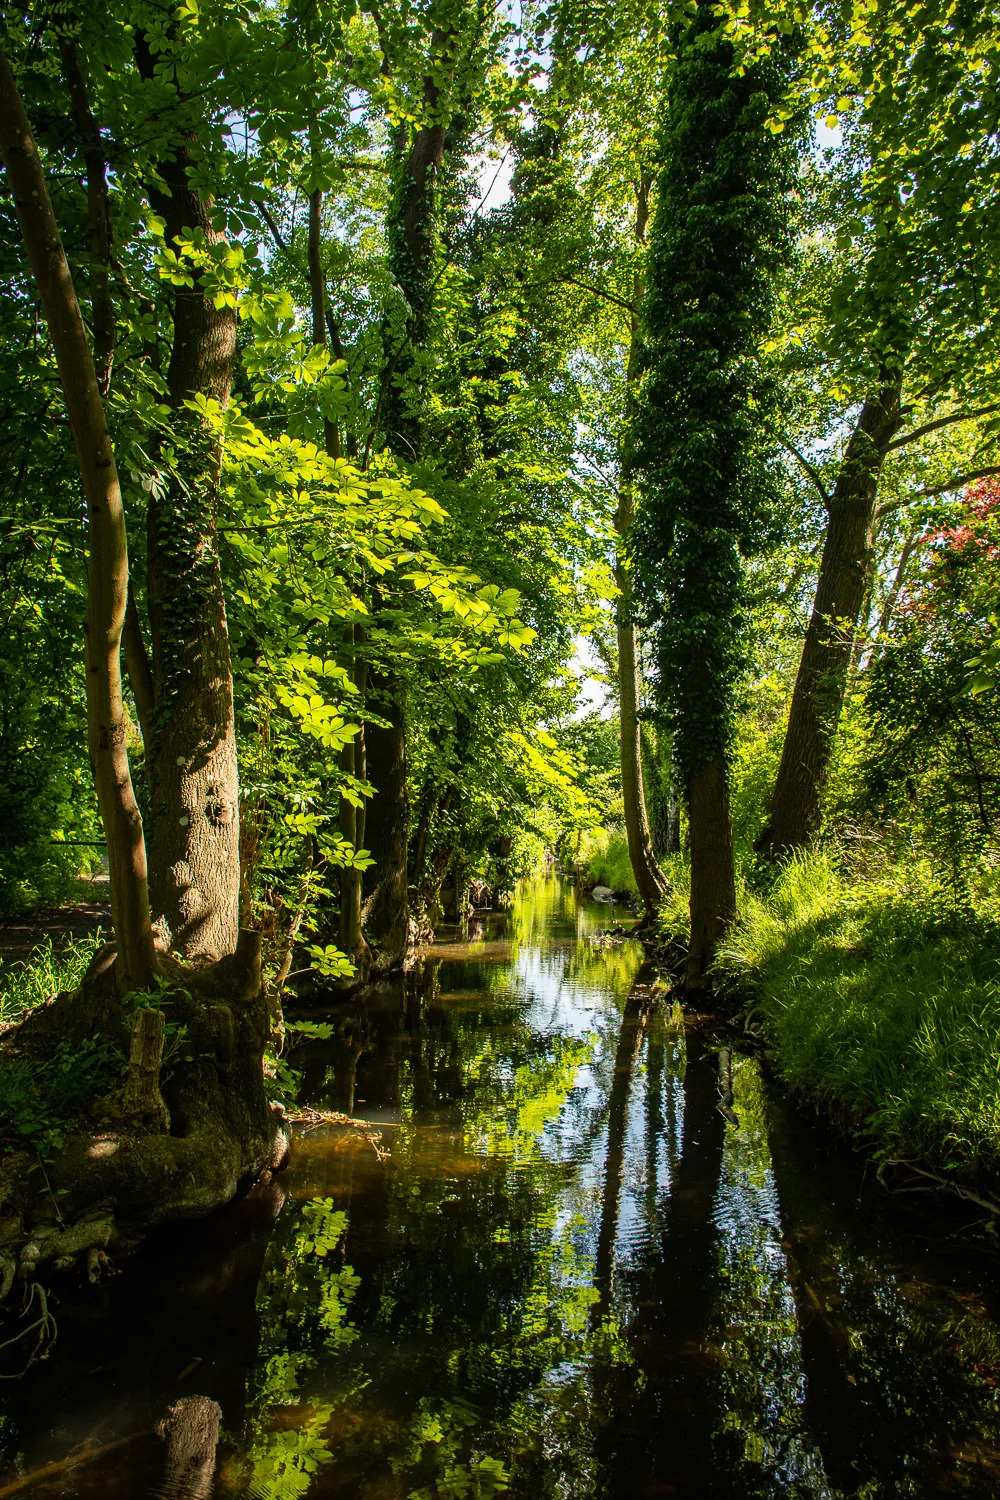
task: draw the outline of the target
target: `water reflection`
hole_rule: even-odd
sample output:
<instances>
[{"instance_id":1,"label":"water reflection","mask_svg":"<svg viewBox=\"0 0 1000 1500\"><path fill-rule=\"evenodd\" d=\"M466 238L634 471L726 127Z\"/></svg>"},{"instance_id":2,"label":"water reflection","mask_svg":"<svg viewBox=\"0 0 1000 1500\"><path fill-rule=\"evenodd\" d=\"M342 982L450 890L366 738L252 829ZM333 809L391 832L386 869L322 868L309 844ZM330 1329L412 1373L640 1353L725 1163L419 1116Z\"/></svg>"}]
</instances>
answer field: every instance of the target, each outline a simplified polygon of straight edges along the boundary
<instances>
[{"instance_id":1,"label":"water reflection","mask_svg":"<svg viewBox=\"0 0 1000 1500\"><path fill-rule=\"evenodd\" d=\"M501 1493L523 1500L673 1496L798 1497L993 1495L997 1489L1000 1348L987 1279L965 1259L943 1263L857 1202L858 1172L770 1098L752 1062L734 1075L739 1130L724 1125L704 1041L671 1028L641 975L638 945L594 940L620 913L580 900L567 884L551 879L521 889L507 914L476 918L459 940L437 946L412 976L336 1008L334 1036L304 1045L297 1059L313 1102L381 1123L383 1159L363 1136L330 1127L301 1134L288 1175L197 1237L174 1235L141 1254L111 1286L67 1308L57 1357L10 1395L0 1437L9 1441L5 1494L235 1497L286 1500L475 1500Z\"/></svg>"}]
</instances>

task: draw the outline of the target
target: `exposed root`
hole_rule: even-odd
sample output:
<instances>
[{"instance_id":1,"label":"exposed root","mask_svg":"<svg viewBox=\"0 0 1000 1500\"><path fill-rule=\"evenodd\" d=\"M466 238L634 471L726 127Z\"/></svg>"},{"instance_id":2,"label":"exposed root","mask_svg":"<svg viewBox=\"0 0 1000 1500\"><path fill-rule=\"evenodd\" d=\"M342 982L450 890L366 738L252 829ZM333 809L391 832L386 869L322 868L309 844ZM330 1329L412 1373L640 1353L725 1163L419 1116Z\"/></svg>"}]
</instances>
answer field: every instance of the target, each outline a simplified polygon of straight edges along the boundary
<instances>
[{"instance_id":1,"label":"exposed root","mask_svg":"<svg viewBox=\"0 0 1000 1500\"><path fill-rule=\"evenodd\" d=\"M21 1317L27 1317L37 1303L38 1317L14 1336L0 1344L0 1351L15 1346L34 1333L36 1337L23 1369L12 1375L0 1374L0 1379L20 1379L36 1360L46 1358L55 1344L57 1336L57 1325L49 1310L46 1290L37 1282L32 1282L26 1292L26 1298Z\"/></svg>"},{"instance_id":2,"label":"exposed root","mask_svg":"<svg viewBox=\"0 0 1000 1500\"><path fill-rule=\"evenodd\" d=\"M65 1271L78 1267L94 1282L108 1269L108 1257L134 1249L153 1228L167 1221L207 1214L282 1165L287 1157L288 1128L267 1100L261 1062L269 1023L261 987L259 933L245 932L236 953L199 970L162 954L158 1007L123 1007L114 982L114 949L100 951L79 989L61 994L4 1033L0 1046L6 1056L39 1063L97 1034L130 1058L122 1086L96 1101L69 1129L64 1145L46 1163L40 1180L33 1155L12 1141L0 1180L0 1303L18 1278L33 1284L42 1265ZM184 1035L187 1055L161 1078L165 1017L174 1035Z\"/></svg>"}]
</instances>

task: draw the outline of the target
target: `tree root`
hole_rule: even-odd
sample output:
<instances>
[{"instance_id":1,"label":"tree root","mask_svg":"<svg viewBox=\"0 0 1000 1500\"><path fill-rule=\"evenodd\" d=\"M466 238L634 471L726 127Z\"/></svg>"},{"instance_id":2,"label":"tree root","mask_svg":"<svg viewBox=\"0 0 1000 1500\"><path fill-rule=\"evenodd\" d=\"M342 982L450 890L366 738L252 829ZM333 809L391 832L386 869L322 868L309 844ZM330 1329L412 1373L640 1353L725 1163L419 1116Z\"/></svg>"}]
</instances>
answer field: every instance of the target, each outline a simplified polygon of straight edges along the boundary
<instances>
[{"instance_id":1,"label":"tree root","mask_svg":"<svg viewBox=\"0 0 1000 1500\"><path fill-rule=\"evenodd\" d=\"M876 1174L877 1180L884 1190L894 1195L921 1193L946 1192L986 1210L995 1228L1000 1218L1000 1202L986 1197L974 1191L956 1179L947 1178L925 1167L901 1158L886 1158L879 1164ZM889 1168L901 1168L925 1180L921 1183L906 1185L894 1185L887 1181L886 1173Z\"/></svg>"},{"instance_id":2,"label":"tree root","mask_svg":"<svg viewBox=\"0 0 1000 1500\"><path fill-rule=\"evenodd\" d=\"M3 1035L0 1051L8 1057L40 1062L97 1034L130 1058L123 1086L94 1102L38 1176L38 1161L22 1148L7 1152L0 1175L0 1303L19 1279L31 1284L43 1264L63 1272L80 1266L92 1282L108 1269L108 1257L134 1249L151 1229L169 1220L204 1215L225 1203L286 1162L290 1132L267 1098L261 1062L268 1033L267 1005L261 988L259 933L243 933L237 953L199 970L162 955L158 1008L123 1006L114 984L114 950L101 950L78 990L61 994ZM165 1013L173 1035L184 1037L183 1058L160 1078Z\"/></svg>"},{"instance_id":3,"label":"tree root","mask_svg":"<svg viewBox=\"0 0 1000 1500\"><path fill-rule=\"evenodd\" d=\"M35 1332L36 1338L23 1369L12 1375L0 1375L0 1379L12 1379L21 1378L36 1360L46 1358L54 1345L57 1337L57 1326L48 1306L47 1292L39 1282L31 1282L26 1291L26 1296L21 1317L27 1317L37 1301L39 1313L38 1317L24 1329L0 1344L0 1351L15 1346Z\"/></svg>"}]
</instances>

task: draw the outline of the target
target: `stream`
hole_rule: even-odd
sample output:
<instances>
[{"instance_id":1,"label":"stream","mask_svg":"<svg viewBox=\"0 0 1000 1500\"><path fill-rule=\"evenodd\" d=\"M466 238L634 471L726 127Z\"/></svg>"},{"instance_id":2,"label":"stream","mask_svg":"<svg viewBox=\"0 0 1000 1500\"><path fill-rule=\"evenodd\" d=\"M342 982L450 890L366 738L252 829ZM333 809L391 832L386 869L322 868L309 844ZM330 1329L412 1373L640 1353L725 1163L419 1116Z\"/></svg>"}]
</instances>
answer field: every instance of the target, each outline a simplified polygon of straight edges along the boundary
<instances>
[{"instance_id":1,"label":"stream","mask_svg":"<svg viewBox=\"0 0 1000 1500\"><path fill-rule=\"evenodd\" d=\"M332 1034L304 1042L293 1055L308 1103L370 1121L370 1128L299 1126L290 1170L206 1222L164 1231L96 1288L66 1283L53 1304L59 1338L49 1358L0 1386L0 1496L308 1500L656 1500L660 1497L994 1497L1000 1490L1000 1258L947 1236L934 1222L884 1197L857 1156L791 1111L751 1059L737 1061L733 1083L738 1129L722 1120L708 1043L673 1029L639 974L643 954L632 939L605 946L597 935L626 914L584 899L558 877L523 885L509 911L471 919L468 939L438 943L408 976L298 1019L332 1023Z\"/></svg>"}]
</instances>

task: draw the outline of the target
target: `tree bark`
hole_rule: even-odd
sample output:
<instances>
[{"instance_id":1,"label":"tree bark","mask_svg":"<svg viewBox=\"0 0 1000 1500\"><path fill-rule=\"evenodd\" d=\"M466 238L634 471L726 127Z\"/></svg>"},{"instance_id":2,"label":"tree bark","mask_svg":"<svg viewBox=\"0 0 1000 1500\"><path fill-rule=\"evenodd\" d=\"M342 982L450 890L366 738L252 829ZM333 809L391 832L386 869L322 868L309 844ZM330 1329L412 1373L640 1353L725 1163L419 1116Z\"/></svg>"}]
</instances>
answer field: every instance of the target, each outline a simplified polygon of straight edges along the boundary
<instances>
[{"instance_id":1,"label":"tree bark","mask_svg":"<svg viewBox=\"0 0 1000 1500\"><path fill-rule=\"evenodd\" d=\"M387 725L366 724L367 772L376 793L367 812L365 838L373 865L364 872L362 915L363 928L376 971L400 966L405 956L409 938L408 879L408 833L409 815L406 778L405 730L400 684L393 677L372 674L373 709L388 721Z\"/></svg>"},{"instance_id":2,"label":"tree bark","mask_svg":"<svg viewBox=\"0 0 1000 1500\"><path fill-rule=\"evenodd\" d=\"M866 400L851 439L829 505L829 518L814 603L795 685L781 759L767 823L758 840L756 849L773 857L805 847L819 830L822 817L822 800L829 773L861 608L864 602L873 535L878 482L887 449L900 424L900 382L887 379Z\"/></svg>"},{"instance_id":3,"label":"tree bark","mask_svg":"<svg viewBox=\"0 0 1000 1500\"><path fill-rule=\"evenodd\" d=\"M181 481L150 497L148 520L149 607L155 701L151 741L147 746L150 783L150 872L153 903L163 940L186 957L219 957L235 950L239 927L239 829L237 760L230 653L217 535L218 484L221 454L217 439L184 403L198 395L228 404L236 349L236 313L233 307L216 308L195 273L195 286L174 291L173 345L166 379L180 450ZM150 188L152 207L166 220L165 239L170 246L184 229L201 229L209 246L222 245L226 237L212 226L212 204L190 188L187 143L159 169L170 193Z\"/></svg>"},{"instance_id":4,"label":"tree bark","mask_svg":"<svg viewBox=\"0 0 1000 1500\"><path fill-rule=\"evenodd\" d=\"M84 323L47 188L41 160L7 59L0 51L0 148L15 202L18 220L53 344L87 503L89 552L85 647L88 744L110 864L112 918L118 950L117 983L124 992L150 984L153 976L154 954L142 820L133 790L128 759L120 657L128 587L128 562L124 512L112 443Z\"/></svg>"},{"instance_id":5,"label":"tree bark","mask_svg":"<svg viewBox=\"0 0 1000 1500\"><path fill-rule=\"evenodd\" d=\"M691 934L684 983L691 990L709 986L708 971L719 939L736 914L736 896L728 782L722 756L718 755L688 780L691 874L690 910Z\"/></svg>"}]
</instances>

